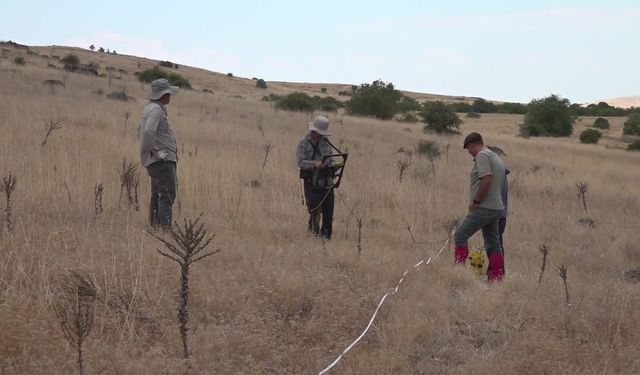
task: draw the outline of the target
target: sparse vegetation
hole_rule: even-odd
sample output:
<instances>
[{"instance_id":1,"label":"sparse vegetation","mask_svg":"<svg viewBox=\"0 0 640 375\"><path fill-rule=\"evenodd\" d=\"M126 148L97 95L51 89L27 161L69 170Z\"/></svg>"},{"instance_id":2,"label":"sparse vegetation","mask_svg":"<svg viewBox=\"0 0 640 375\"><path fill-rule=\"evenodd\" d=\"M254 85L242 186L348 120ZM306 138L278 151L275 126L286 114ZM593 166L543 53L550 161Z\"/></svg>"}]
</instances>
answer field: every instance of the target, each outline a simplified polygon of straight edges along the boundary
<instances>
[{"instance_id":1,"label":"sparse vegetation","mask_svg":"<svg viewBox=\"0 0 640 375\"><path fill-rule=\"evenodd\" d=\"M26 64L26 61L24 57L22 56L17 56L14 58L14 62L17 66L18 65L22 66Z\"/></svg>"},{"instance_id":2,"label":"sparse vegetation","mask_svg":"<svg viewBox=\"0 0 640 375\"><path fill-rule=\"evenodd\" d=\"M29 63L22 69L11 62L19 51L3 45L8 50L0 87L1 178L11 170L18 180L12 196L12 233L8 233L4 222L5 196L0 196L0 374L78 373L77 349L66 341L53 310L59 284L56 276L80 270L96 283L96 297L93 327L83 343L83 366L85 374L237 374L316 374L363 331L379 300L416 261L436 255L457 224L445 227L447 220L466 211L468 172L473 160L462 147L462 136L419 133L422 126L383 122L342 113L331 116L332 142L350 153L342 184L335 192L334 241L323 244L306 233L308 212L301 202L294 151L314 113L284 113L259 100L276 86L260 92L249 80L199 72L196 89L212 88L216 94L180 93L166 109L179 142L179 180L174 215L180 222L204 212L215 219L205 224L208 234L218 234L203 254L223 246L225 250L190 267L189 281L187 362L178 319L181 267L156 253L156 249L174 255L146 233L150 178L140 163L135 131L150 87L137 81L133 73L153 66L148 61L79 51L104 66L124 67L132 72L109 89L106 79L45 68L49 61L24 55ZM482 114L481 121L465 119L464 131L479 130L488 145L495 144L509 152L510 192L515 199L507 231L507 277L503 285L487 286L468 269L452 267L453 248L407 275L398 293L386 301L367 336L328 374L463 373L599 374L632 373L640 346L638 285L624 279L624 271L638 267L638 154L620 152L623 118L612 119L606 148L579 145L579 133L597 117L586 117L570 139L521 140L515 137L523 116ZM124 156L140 170L140 213L127 208L126 190L118 210L118 170ZM441 156L435 161L436 177L426 156L414 151L421 138L440 143ZM41 152L39 147L45 134L44 118L64 118L64 129L54 132ZM139 103L108 101L105 95L120 88L119 82ZM564 264L571 271L570 308L556 267ZM308 84L300 87L319 96L323 85L336 95L350 86ZM96 220L95 183L104 183L103 212ZM574 184L579 181L589 182L586 215ZM259 116L272 149L263 172L265 142L255 125ZM62 47L39 47L38 52L64 56L69 50ZM541 243L550 249L540 285ZM408 158L414 154L399 183L398 159ZM57 85L52 97L45 79L65 81L68 88ZM479 232L469 244L474 248L483 241ZM127 110L131 112L125 137L122 132ZM279 85L277 93L287 95L287 87ZM174 244L170 232L162 238Z\"/></svg>"}]
</instances>

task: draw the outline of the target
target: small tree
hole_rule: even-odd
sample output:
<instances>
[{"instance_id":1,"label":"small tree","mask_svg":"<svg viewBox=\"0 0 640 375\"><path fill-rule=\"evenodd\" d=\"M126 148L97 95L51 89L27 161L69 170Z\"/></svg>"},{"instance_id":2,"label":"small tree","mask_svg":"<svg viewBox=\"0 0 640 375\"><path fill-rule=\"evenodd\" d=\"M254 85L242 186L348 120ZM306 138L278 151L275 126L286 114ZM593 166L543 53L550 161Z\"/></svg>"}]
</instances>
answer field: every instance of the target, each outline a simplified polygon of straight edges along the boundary
<instances>
[{"instance_id":1,"label":"small tree","mask_svg":"<svg viewBox=\"0 0 640 375\"><path fill-rule=\"evenodd\" d=\"M450 133L455 134L459 133L459 127L462 123L462 121L454 110L441 101L428 101L422 104L422 109L420 114L426 124L424 128L425 132L431 130L440 133Z\"/></svg>"},{"instance_id":2,"label":"small tree","mask_svg":"<svg viewBox=\"0 0 640 375\"><path fill-rule=\"evenodd\" d=\"M640 136L640 112L632 112L628 117L624 125L623 130L623 134L628 135L633 135Z\"/></svg>"},{"instance_id":3,"label":"small tree","mask_svg":"<svg viewBox=\"0 0 640 375\"><path fill-rule=\"evenodd\" d=\"M101 53L104 53L105 51L106 50L102 47L101 47L97 50Z\"/></svg>"},{"instance_id":4,"label":"small tree","mask_svg":"<svg viewBox=\"0 0 640 375\"><path fill-rule=\"evenodd\" d=\"M594 122L593 126L594 128L603 129L610 129L610 124L608 120L604 118L600 117L598 117Z\"/></svg>"},{"instance_id":5,"label":"small tree","mask_svg":"<svg viewBox=\"0 0 640 375\"><path fill-rule=\"evenodd\" d=\"M258 79L256 82L256 87L262 89L267 89L267 84L265 80L263 79Z\"/></svg>"},{"instance_id":6,"label":"small tree","mask_svg":"<svg viewBox=\"0 0 640 375\"><path fill-rule=\"evenodd\" d=\"M552 95L542 99L535 99L530 102L525 117L524 124L521 125L520 130L521 135L525 136L570 136L573 131L573 126L575 122L575 117L570 107L570 103L568 99L563 99L556 95Z\"/></svg>"},{"instance_id":7,"label":"small tree","mask_svg":"<svg viewBox=\"0 0 640 375\"><path fill-rule=\"evenodd\" d=\"M594 129L585 129L580 135L580 139L581 143L590 144L597 144L602 135L603 134L599 131Z\"/></svg>"},{"instance_id":8,"label":"small tree","mask_svg":"<svg viewBox=\"0 0 640 375\"><path fill-rule=\"evenodd\" d=\"M393 84L381 80L377 80L370 84L366 83L359 86L352 90L351 98L346 105L348 112L351 114L367 116L373 116L380 119L387 120L391 119L399 111L401 98L403 98L403 94L399 91L395 89Z\"/></svg>"},{"instance_id":9,"label":"small tree","mask_svg":"<svg viewBox=\"0 0 640 375\"><path fill-rule=\"evenodd\" d=\"M89 46L89 49L93 52L95 50L95 46L93 44Z\"/></svg>"}]
</instances>

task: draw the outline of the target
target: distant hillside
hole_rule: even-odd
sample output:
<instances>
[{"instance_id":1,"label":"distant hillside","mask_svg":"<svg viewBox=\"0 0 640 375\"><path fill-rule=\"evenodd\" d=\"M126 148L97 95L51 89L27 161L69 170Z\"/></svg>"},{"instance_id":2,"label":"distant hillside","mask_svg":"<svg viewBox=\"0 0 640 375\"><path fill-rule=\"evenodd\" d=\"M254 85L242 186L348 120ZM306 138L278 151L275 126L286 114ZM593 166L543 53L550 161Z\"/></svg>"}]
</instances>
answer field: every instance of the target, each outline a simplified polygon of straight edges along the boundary
<instances>
[{"instance_id":1,"label":"distant hillside","mask_svg":"<svg viewBox=\"0 0 640 375\"><path fill-rule=\"evenodd\" d=\"M640 96L630 96L628 97L624 97L608 99L605 99L594 102L596 104L599 102L605 102L611 106L619 107L621 108L640 107Z\"/></svg>"},{"instance_id":2,"label":"distant hillside","mask_svg":"<svg viewBox=\"0 0 640 375\"><path fill-rule=\"evenodd\" d=\"M200 91L207 90L224 93L228 95L239 95L259 100L265 95L272 93L279 95L285 95L296 91L300 91L312 96L331 96L343 101L348 100L349 96L339 95L340 92L350 92L352 84L287 82L269 81L267 77L241 77L235 76L234 72L215 72L185 65L181 65L176 69L167 68L187 78L192 84L194 90ZM132 74L158 65L161 61L135 56L93 51L81 48L62 46L28 46L9 41L0 43L0 62L10 64L15 56L22 55L26 58L29 65L61 69L63 65L58 61L69 53L76 54L83 63L94 63L101 67L97 73L114 76L115 80L122 79L124 75ZM420 101L433 100L472 102L476 98L472 97L443 95L403 91L405 95ZM256 88L255 79L266 79L268 86L267 90ZM353 84L361 84L361 81Z\"/></svg>"}]
</instances>

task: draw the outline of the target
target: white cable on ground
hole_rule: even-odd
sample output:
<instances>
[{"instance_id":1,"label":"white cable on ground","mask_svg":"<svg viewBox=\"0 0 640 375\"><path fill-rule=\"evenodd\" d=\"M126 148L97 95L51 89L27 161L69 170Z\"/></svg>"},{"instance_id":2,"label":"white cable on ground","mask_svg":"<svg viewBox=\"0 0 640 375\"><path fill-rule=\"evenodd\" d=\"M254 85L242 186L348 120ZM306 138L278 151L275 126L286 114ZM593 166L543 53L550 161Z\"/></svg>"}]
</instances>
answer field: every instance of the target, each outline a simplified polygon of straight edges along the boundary
<instances>
[{"instance_id":1,"label":"white cable on ground","mask_svg":"<svg viewBox=\"0 0 640 375\"><path fill-rule=\"evenodd\" d=\"M366 334L372 325L382 305L388 297L397 293L402 282L411 269L405 271L393 290L383 295L365 329L331 364L318 373L321 375L325 374L339 362L340 362L346 353L352 349ZM428 265L434 260L438 258L444 250L455 233L455 228L447 239L442 247L434 257L430 257L426 260L421 260L412 267L417 268L423 264Z\"/></svg>"}]
</instances>

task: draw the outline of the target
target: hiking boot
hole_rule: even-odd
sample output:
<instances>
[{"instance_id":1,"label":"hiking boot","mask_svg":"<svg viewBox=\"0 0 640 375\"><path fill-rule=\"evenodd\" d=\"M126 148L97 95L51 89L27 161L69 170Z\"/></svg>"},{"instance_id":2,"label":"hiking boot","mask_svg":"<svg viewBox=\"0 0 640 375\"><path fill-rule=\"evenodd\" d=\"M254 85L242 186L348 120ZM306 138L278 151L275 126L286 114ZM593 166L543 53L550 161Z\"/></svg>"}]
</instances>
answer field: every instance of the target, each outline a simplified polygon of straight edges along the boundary
<instances>
[{"instance_id":1,"label":"hiking boot","mask_svg":"<svg viewBox=\"0 0 640 375\"><path fill-rule=\"evenodd\" d=\"M468 246L457 246L456 244L455 249L454 258L455 264L460 264L464 265L469 253L469 251Z\"/></svg>"},{"instance_id":2,"label":"hiking boot","mask_svg":"<svg viewBox=\"0 0 640 375\"><path fill-rule=\"evenodd\" d=\"M488 282L495 282L502 281L504 274L504 255L501 253L493 253L488 256L489 260L489 264L487 272L487 278Z\"/></svg>"}]
</instances>

